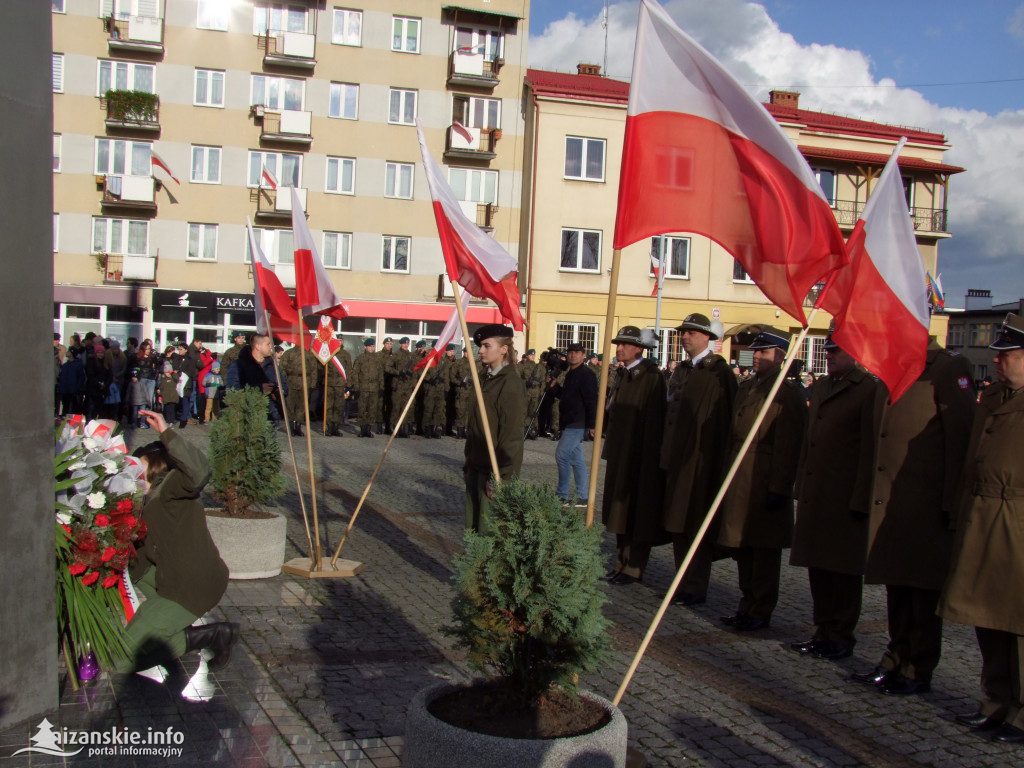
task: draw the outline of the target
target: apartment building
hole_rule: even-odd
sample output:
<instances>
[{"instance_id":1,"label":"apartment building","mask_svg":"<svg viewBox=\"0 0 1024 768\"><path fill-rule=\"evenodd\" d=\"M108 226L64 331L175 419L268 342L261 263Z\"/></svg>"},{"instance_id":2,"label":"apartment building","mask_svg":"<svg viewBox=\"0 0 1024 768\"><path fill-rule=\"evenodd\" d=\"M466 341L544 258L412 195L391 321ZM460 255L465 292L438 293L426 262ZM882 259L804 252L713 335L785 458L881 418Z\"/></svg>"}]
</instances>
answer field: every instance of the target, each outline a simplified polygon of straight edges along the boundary
<instances>
[{"instance_id":1,"label":"apartment building","mask_svg":"<svg viewBox=\"0 0 1024 768\"><path fill-rule=\"evenodd\" d=\"M581 64L576 75L529 69L526 75L526 171L532 180L524 189L521 241L524 253L520 284L528 294L529 345L539 348L577 341L592 349L601 349L606 333L624 325L655 326L657 306L651 253L659 255L667 270L662 293L660 328L672 328L693 311L720 321L729 336L718 346L727 358L749 366L749 324L769 324L798 333L794 320L772 306L726 250L704 237L681 231L630 246L622 252L615 322L610 330L605 328L619 172L629 84L599 76L599 67ZM964 169L941 162L949 145L941 134L800 109L798 93L773 91L767 108L812 166L845 237L850 234L880 173L901 135L909 137L899 162L924 268L936 275L939 243L950 236L947 224L948 178ZM816 373L826 370L822 344L831 318L819 312L801 356ZM673 330L665 332L660 355L663 361L683 357ZM945 315L932 318L932 334L945 338Z\"/></svg>"},{"instance_id":2,"label":"apartment building","mask_svg":"<svg viewBox=\"0 0 1024 768\"><path fill-rule=\"evenodd\" d=\"M988 347L996 340L1007 314L1024 315L1024 297L1016 301L997 304L993 302L992 290L987 289L968 289L965 296L964 309L947 309L948 329L946 345L949 349L965 356L971 364L976 382L987 378L995 382L995 369L994 360L996 352Z\"/></svg>"},{"instance_id":3,"label":"apartment building","mask_svg":"<svg viewBox=\"0 0 1024 768\"><path fill-rule=\"evenodd\" d=\"M294 284L290 189L296 187L324 265L352 315L337 325L354 343L363 336L435 337L453 308L414 126L417 117L466 212L518 257L524 126L519 107L526 60L529 0L361 0L351 3L310 0L270 3L253 0L53 0L54 328L66 336L91 330L108 337L149 336L161 347L173 339L198 337L216 350L226 345L230 328L255 328L247 219L252 219L262 248L287 287ZM494 304L475 302L468 312L472 324L501 320Z\"/></svg>"}]
</instances>

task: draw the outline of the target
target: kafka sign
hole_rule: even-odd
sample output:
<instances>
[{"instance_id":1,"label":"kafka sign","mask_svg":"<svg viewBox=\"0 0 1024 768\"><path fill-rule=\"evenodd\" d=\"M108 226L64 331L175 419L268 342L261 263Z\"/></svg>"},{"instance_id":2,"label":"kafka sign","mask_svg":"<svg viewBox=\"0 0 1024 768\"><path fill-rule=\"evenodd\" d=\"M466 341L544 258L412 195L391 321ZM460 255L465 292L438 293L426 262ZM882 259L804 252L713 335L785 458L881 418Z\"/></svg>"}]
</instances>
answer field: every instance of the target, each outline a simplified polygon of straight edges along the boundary
<instances>
[{"instance_id":1,"label":"kafka sign","mask_svg":"<svg viewBox=\"0 0 1024 768\"><path fill-rule=\"evenodd\" d=\"M252 294L240 294L182 290L154 289L153 296L154 321L163 322L188 323L190 314L196 324L220 324L224 313L232 313L231 322L252 325L254 321L254 298Z\"/></svg>"}]
</instances>

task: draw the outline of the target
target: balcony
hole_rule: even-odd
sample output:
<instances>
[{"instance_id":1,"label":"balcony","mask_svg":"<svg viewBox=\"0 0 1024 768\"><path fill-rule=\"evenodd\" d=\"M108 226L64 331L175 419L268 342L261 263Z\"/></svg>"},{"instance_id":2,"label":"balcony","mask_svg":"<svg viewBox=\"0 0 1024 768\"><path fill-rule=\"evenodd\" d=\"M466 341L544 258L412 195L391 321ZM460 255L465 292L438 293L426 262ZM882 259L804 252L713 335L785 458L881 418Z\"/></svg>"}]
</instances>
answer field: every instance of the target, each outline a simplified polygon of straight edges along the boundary
<instances>
[{"instance_id":1,"label":"balcony","mask_svg":"<svg viewBox=\"0 0 1024 768\"><path fill-rule=\"evenodd\" d=\"M250 190L250 198L258 204L255 216L257 220L281 218L291 218L292 212L292 206L291 187L280 187L276 189L264 187ZM306 207L306 188L297 188L299 199L304 211Z\"/></svg>"},{"instance_id":2,"label":"balcony","mask_svg":"<svg viewBox=\"0 0 1024 768\"><path fill-rule=\"evenodd\" d=\"M157 17L122 15L112 15L104 19L106 30L108 34L108 49L111 53L126 52L162 55L164 51L163 38L163 18Z\"/></svg>"},{"instance_id":3,"label":"balcony","mask_svg":"<svg viewBox=\"0 0 1024 768\"><path fill-rule=\"evenodd\" d=\"M503 58L488 59L483 53L475 52L461 52L457 50L450 55L447 85L452 86L466 86L492 89L499 84L498 74L504 63Z\"/></svg>"},{"instance_id":4,"label":"balcony","mask_svg":"<svg viewBox=\"0 0 1024 768\"><path fill-rule=\"evenodd\" d=\"M922 234L931 233L945 235L949 234L947 223L948 211L944 209L938 209L927 207L915 207L910 209L910 214L915 232ZM840 228L852 229L863 212L866 203L859 201L836 201L833 211Z\"/></svg>"},{"instance_id":5,"label":"balcony","mask_svg":"<svg viewBox=\"0 0 1024 768\"><path fill-rule=\"evenodd\" d=\"M260 142L271 142L301 145L307 148L311 145L313 138L311 134L311 112L307 111L288 110L276 111L269 110L259 105L251 107L250 113L261 126Z\"/></svg>"},{"instance_id":6,"label":"balcony","mask_svg":"<svg viewBox=\"0 0 1024 768\"><path fill-rule=\"evenodd\" d=\"M490 160L496 157L496 145L502 134L501 129L483 129L468 127L457 124L449 127L444 157L448 159L466 159Z\"/></svg>"},{"instance_id":7,"label":"balcony","mask_svg":"<svg viewBox=\"0 0 1024 768\"><path fill-rule=\"evenodd\" d=\"M104 275L104 281L108 283L135 282L156 282L157 256L142 255L95 253L97 266Z\"/></svg>"},{"instance_id":8,"label":"balcony","mask_svg":"<svg viewBox=\"0 0 1024 768\"><path fill-rule=\"evenodd\" d=\"M496 204L460 201L460 206L463 213L469 220L474 222L482 229L489 234L493 232L495 222L499 208Z\"/></svg>"},{"instance_id":9,"label":"balcony","mask_svg":"<svg viewBox=\"0 0 1024 768\"><path fill-rule=\"evenodd\" d=\"M258 37L257 42L258 48L264 49L263 66L284 67L311 71L316 67L315 48L315 35L310 33L274 31Z\"/></svg>"},{"instance_id":10,"label":"balcony","mask_svg":"<svg viewBox=\"0 0 1024 768\"><path fill-rule=\"evenodd\" d=\"M100 206L105 210L112 209L126 209L156 213L157 205L155 200L156 180L151 176L100 175L96 177L97 185L102 189L103 195Z\"/></svg>"},{"instance_id":11,"label":"balcony","mask_svg":"<svg viewBox=\"0 0 1024 768\"><path fill-rule=\"evenodd\" d=\"M105 108L107 113L105 124L108 129L138 131L158 134L161 129L159 118L159 97L149 92L108 90L101 100L101 108Z\"/></svg>"}]
</instances>

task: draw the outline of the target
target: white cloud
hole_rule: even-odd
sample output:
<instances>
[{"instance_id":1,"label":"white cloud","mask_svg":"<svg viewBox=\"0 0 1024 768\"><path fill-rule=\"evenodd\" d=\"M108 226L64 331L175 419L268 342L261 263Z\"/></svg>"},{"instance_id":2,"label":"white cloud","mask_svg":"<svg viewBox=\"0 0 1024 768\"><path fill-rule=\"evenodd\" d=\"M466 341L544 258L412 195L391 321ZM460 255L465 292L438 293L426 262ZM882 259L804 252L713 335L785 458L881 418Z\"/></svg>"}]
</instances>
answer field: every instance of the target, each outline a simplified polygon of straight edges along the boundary
<instances>
[{"instance_id":1,"label":"white cloud","mask_svg":"<svg viewBox=\"0 0 1024 768\"><path fill-rule=\"evenodd\" d=\"M871 71L871 59L862 52L829 45L802 45L782 30L761 5L741 0L671 0L663 4L680 26L713 53L758 98L765 101L770 88L799 87L801 107L944 133L952 146L944 161L968 170L951 178L949 200L951 238L939 246L939 263L950 306L960 306L967 288L991 288L998 301L1011 301L1024 296L1024 247L1020 233L1024 231L1024 194L1020 193L1019 175L1024 166L1024 109L993 114L935 104L915 90L896 87L891 79L876 80ZM602 62L605 36L600 17L583 19L571 14L530 38L530 66L573 72L578 61ZM613 2L610 12L607 73L627 80L631 67L638 2ZM1021 4L1007 21L1010 33L1024 40L1024 8Z\"/></svg>"}]
</instances>

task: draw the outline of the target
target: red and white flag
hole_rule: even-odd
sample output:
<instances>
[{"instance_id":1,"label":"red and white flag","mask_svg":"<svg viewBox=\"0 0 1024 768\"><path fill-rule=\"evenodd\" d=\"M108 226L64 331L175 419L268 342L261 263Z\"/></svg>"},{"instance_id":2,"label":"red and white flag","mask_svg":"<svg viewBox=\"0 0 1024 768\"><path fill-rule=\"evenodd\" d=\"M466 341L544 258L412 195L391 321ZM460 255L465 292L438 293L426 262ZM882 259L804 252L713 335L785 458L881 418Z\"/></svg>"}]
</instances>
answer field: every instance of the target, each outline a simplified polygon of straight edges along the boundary
<instances>
[{"instance_id":1,"label":"red and white flag","mask_svg":"<svg viewBox=\"0 0 1024 768\"><path fill-rule=\"evenodd\" d=\"M180 185L180 180L176 177L167 164L152 148L150 148L151 158L151 165L162 168L171 178L176 183Z\"/></svg>"},{"instance_id":2,"label":"red and white flag","mask_svg":"<svg viewBox=\"0 0 1024 768\"><path fill-rule=\"evenodd\" d=\"M654 270L655 284L651 296L653 297L657 295L661 282L661 260L652 252L650 256L653 272Z\"/></svg>"},{"instance_id":3,"label":"red and white flag","mask_svg":"<svg viewBox=\"0 0 1024 768\"><path fill-rule=\"evenodd\" d=\"M464 126L458 121L453 121L452 127L454 132L464 139L468 143L472 143L474 139L473 134Z\"/></svg>"},{"instance_id":4,"label":"red and white flag","mask_svg":"<svg viewBox=\"0 0 1024 768\"><path fill-rule=\"evenodd\" d=\"M846 245L852 262L839 272L822 301L823 307L835 316L834 341L888 386L891 401L895 402L920 375L926 364L929 324L926 274L916 242L898 166L898 156L907 139L903 137L895 148Z\"/></svg>"},{"instance_id":5,"label":"red and white flag","mask_svg":"<svg viewBox=\"0 0 1024 768\"><path fill-rule=\"evenodd\" d=\"M261 180L266 182L266 185L275 190L278 188L278 182L275 175L263 164L261 174Z\"/></svg>"},{"instance_id":6,"label":"red and white flag","mask_svg":"<svg viewBox=\"0 0 1024 768\"><path fill-rule=\"evenodd\" d=\"M444 354L446 348L449 343L457 344L462 341L461 327L457 308L453 308L452 312L441 332L432 349L414 368L415 370L434 365ZM468 291L464 291L462 297L463 312L464 314L472 297Z\"/></svg>"},{"instance_id":7,"label":"red and white flag","mask_svg":"<svg viewBox=\"0 0 1024 768\"><path fill-rule=\"evenodd\" d=\"M459 203L427 147L421 125L417 119L417 132L438 228L440 240L449 278L474 296L493 300L499 308L504 318L508 319L516 330L523 330L524 322L520 310L520 297L517 285L518 262L499 243L463 214Z\"/></svg>"},{"instance_id":8,"label":"red and white flag","mask_svg":"<svg viewBox=\"0 0 1024 768\"><path fill-rule=\"evenodd\" d=\"M294 304L264 254L256 238L250 221L247 216L247 227L253 266L255 311L257 332L262 335L270 335L297 345L303 343L303 338L306 334Z\"/></svg>"},{"instance_id":9,"label":"red and white flag","mask_svg":"<svg viewBox=\"0 0 1024 768\"><path fill-rule=\"evenodd\" d=\"M674 231L695 232L716 241L732 255L771 301L804 324L803 302L810 288L829 272L848 262L844 243L831 208L805 159L771 115L700 45L678 28L657 0L641 0L622 161L614 246L621 249L646 237Z\"/></svg>"},{"instance_id":10,"label":"red and white flag","mask_svg":"<svg viewBox=\"0 0 1024 768\"><path fill-rule=\"evenodd\" d=\"M348 307L336 293L314 244L297 190L291 186L292 219L295 254L296 303L303 317L312 314L326 315L338 319L342 319L348 316Z\"/></svg>"},{"instance_id":11,"label":"red and white flag","mask_svg":"<svg viewBox=\"0 0 1024 768\"><path fill-rule=\"evenodd\" d=\"M316 334L310 337L310 343L309 348L322 364L326 365L341 346L339 341L335 338L333 325L329 316L323 315Z\"/></svg>"}]
</instances>

